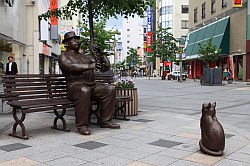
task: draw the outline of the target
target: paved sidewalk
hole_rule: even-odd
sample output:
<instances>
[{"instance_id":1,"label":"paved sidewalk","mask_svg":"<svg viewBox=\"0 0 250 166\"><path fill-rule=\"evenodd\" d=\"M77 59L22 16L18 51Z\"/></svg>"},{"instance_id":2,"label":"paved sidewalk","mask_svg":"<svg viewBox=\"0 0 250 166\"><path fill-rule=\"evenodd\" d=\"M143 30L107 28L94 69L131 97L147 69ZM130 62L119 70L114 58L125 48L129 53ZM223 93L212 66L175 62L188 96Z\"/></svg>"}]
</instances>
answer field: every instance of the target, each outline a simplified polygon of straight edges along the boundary
<instances>
[{"instance_id":1,"label":"paved sidewalk","mask_svg":"<svg viewBox=\"0 0 250 166\"><path fill-rule=\"evenodd\" d=\"M121 124L122 129L103 129L91 124L90 129L93 135L87 136L83 136L77 133L74 123L74 116L67 115L66 120L71 132L64 132L51 129L53 118L53 114L44 112L27 114L25 122L28 133L31 136L29 140L22 140L8 136L12 122L12 115L7 113L0 115L0 166L28 166L33 165L46 166L50 165L57 166L76 166L80 165L89 166L165 166L169 165L174 166L202 166L206 165L223 166L237 165L238 166L250 166L250 117L249 106L250 86L245 83L236 83L231 85L219 86L200 86L198 82L191 80L181 83L173 81L150 79L136 79L136 83L139 93L139 111L138 116L133 116L130 121L114 120ZM199 125L201 113L201 104L205 101L217 101L217 117L222 124L226 135L226 145L223 156L219 157L215 157L203 154L199 151L200 129Z\"/></svg>"}]
</instances>

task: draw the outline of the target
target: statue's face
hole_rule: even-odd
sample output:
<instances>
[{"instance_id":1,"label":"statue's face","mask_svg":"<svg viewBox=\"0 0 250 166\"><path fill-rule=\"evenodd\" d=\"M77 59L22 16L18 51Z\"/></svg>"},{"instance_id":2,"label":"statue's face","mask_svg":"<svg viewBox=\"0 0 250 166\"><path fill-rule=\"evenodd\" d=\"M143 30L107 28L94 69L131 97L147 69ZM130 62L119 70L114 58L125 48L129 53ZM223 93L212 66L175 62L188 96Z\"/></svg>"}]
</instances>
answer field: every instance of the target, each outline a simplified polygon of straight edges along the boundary
<instances>
[{"instance_id":1,"label":"statue's face","mask_svg":"<svg viewBox=\"0 0 250 166\"><path fill-rule=\"evenodd\" d=\"M68 42L68 48L72 50L79 51L80 47L79 39L77 38L71 38Z\"/></svg>"}]
</instances>

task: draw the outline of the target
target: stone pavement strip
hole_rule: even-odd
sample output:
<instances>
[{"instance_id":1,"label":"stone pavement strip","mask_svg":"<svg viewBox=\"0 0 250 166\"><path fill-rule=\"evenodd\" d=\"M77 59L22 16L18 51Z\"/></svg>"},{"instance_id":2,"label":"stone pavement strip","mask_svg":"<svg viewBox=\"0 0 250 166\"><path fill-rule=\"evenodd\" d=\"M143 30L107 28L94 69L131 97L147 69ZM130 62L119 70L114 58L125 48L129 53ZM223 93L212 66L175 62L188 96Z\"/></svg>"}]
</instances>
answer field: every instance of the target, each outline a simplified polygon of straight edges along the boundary
<instances>
[{"instance_id":1,"label":"stone pavement strip","mask_svg":"<svg viewBox=\"0 0 250 166\"><path fill-rule=\"evenodd\" d=\"M107 129L103 129L95 125L89 125L93 135L87 136L83 136L77 133L74 124L74 116L67 115L66 120L71 132L65 132L49 129L53 121L53 114L44 112L38 113L27 114L25 123L30 139L26 140L19 139L8 136L11 131L9 128L13 123L12 114L0 114L0 166L30 166L34 165L41 166L79 166L81 165L88 166L164 166L168 165L175 166L203 166L207 165L220 166L250 166L250 133L242 127L237 127L238 120L232 120L230 113L224 118L220 117L219 119L224 119L223 126L226 136L226 145L223 156L217 157L206 155L200 152L198 143L200 139L200 131L199 124L200 114L196 112L189 112L189 109L183 109L182 113L174 111L179 101L178 98L172 100L160 93L156 94L146 93L148 89L140 85L144 83L158 81L160 80L137 80L138 88L140 90L139 97L143 100L153 95L162 95L162 100L175 102L170 106L169 111L161 111L159 106L159 110L154 107L149 107L146 110L143 105L148 103L140 102L138 116L132 116L130 121L113 120L120 123L122 128L117 130ZM203 87L204 92L219 90L226 87ZM228 89L248 88L238 84L232 86ZM169 82L169 86L174 88L179 83L175 82ZM183 88L181 93L175 92L170 96L180 96L183 92ZM192 96L193 98L200 97L199 93L194 92L198 96ZM193 86L200 88L200 84L194 84ZM190 104L190 109L194 110L195 107ZM250 89L246 96L249 100ZM180 86L186 86L190 83L185 83ZM218 110L223 110L223 108L218 106ZM201 109L199 104L197 110ZM163 85L167 82L161 82ZM199 88L196 92L200 92Z\"/></svg>"}]
</instances>

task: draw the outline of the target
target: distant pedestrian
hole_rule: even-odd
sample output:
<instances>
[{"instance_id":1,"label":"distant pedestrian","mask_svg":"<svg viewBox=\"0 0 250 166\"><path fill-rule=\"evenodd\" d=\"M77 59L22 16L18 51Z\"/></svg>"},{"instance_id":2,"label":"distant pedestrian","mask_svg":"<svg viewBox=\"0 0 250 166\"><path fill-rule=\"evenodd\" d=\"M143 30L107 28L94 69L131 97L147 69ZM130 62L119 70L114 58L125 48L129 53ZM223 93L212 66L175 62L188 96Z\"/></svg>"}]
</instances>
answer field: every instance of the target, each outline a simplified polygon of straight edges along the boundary
<instances>
[{"instance_id":1,"label":"distant pedestrian","mask_svg":"<svg viewBox=\"0 0 250 166\"><path fill-rule=\"evenodd\" d=\"M9 61L6 65L6 70L5 74L8 75L14 75L18 73L17 65L15 61L14 63L14 59L12 55L11 54L8 58L8 62Z\"/></svg>"}]
</instances>

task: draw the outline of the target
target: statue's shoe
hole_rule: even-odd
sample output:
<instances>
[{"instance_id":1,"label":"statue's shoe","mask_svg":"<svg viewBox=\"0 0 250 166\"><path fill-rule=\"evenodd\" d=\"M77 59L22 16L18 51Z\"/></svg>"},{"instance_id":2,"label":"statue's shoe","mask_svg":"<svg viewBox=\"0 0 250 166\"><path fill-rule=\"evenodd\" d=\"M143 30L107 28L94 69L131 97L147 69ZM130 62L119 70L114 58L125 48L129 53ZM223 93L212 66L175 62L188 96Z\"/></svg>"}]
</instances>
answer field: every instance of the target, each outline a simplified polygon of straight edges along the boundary
<instances>
[{"instance_id":1,"label":"statue's shoe","mask_svg":"<svg viewBox=\"0 0 250 166\"><path fill-rule=\"evenodd\" d=\"M90 135L90 131L87 126L83 126L78 128L78 132L82 135Z\"/></svg>"},{"instance_id":2,"label":"statue's shoe","mask_svg":"<svg viewBox=\"0 0 250 166\"><path fill-rule=\"evenodd\" d=\"M108 122L106 123L102 123L100 124L101 128L105 128L116 129L120 129L120 125L112 122Z\"/></svg>"}]
</instances>

